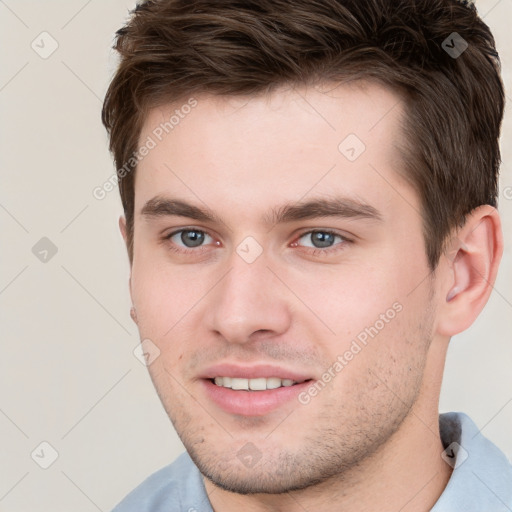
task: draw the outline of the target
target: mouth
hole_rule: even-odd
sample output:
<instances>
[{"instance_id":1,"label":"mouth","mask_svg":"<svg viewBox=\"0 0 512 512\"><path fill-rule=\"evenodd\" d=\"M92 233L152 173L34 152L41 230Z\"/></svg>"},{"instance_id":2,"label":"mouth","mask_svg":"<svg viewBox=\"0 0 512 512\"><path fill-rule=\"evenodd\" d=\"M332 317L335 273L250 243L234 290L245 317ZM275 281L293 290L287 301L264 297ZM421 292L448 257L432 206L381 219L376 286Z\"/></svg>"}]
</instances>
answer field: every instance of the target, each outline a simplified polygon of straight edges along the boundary
<instances>
[{"instance_id":1,"label":"mouth","mask_svg":"<svg viewBox=\"0 0 512 512\"><path fill-rule=\"evenodd\" d=\"M238 391L245 391L258 392L277 389L284 387L289 387L311 381L313 379L306 379L298 381L287 378L273 377L241 378L237 377L219 376L208 380L210 380L216 386L230 389Z\"/></svg>"},{"instance_id":2,"label":"mouth","mask_svg":"<svg viewBox=\"0 0 512 512\"><path fill-rule=\"evenodd\" d=\"M220 364L208 369L200 377L200 381L208 402L216 406L226 414L242 416L263 416L284 407L297 406L301 405L298 399L299 394L307 388L315 379L308 375L298 373L294 371L272 365L242 366L234 364Z\"/></svg>"}]
</instances>

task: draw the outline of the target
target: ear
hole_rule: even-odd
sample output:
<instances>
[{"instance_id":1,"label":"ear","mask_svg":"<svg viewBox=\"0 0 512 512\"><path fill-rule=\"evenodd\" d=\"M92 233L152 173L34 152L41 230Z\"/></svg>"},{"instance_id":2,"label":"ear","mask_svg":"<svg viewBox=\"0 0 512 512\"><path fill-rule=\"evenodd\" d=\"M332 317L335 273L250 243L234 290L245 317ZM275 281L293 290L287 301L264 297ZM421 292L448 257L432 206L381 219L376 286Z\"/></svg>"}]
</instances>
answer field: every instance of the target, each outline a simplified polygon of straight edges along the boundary
<instances>
[{"instance_id":1,"label":"ear","mask_svg":"<svg viewBox=\"0 0 512 512\"><path fill-rule=\"evenodd\" d=\"M119 218L119 228L123 238L123 239L126 245L127 243L127 239L126 224L126 220L124 216L122 214Z\"/></svg>"},{"instance_id":2,"label":"ear","mask_svg":"<svg viewBox=\"0 0 512 512\"><path fill-rule=\"evenodd\" d=\"M482 205L474 210L467 218L463 227L459 229L450 241L443 257L445 261L442 282L440 286L441 295L439 303L437 329L440 334L450 337L467 329L475 320L487 302L495 282L503 250L503 241L500 218L496 209L489 205Z\"/></svg>"},{"instance_id":3,"label":"ear","mask_svg":"<svg viewBox=\"0 0 512 512\"><path fill-rule=\"evenodd\" d=\"M119 218L119 228L126 246L127 246L127 238L126 221L125 217L121 215ZM131 270L130 268L129 286L130 296L132 300L132 305L133 303L133 299L131 285Z\"/></svg>"}]
</instances>

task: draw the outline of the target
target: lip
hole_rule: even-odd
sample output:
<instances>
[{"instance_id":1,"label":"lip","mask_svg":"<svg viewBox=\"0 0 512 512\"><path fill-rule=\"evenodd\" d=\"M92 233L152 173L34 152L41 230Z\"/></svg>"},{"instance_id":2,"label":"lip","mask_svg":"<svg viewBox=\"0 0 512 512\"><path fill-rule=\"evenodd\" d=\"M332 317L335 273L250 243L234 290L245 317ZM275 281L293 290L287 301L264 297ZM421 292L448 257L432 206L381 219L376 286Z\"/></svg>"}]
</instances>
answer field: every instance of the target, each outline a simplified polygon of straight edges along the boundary
<instances>
[{"instance_id":1,"label":"lip","mask_svg":"<svg viewBox=\"0 0 512 512\"><path fill-rule=\"evenodd\" d=\"M297 396L308 387L309 387L314 379L311 375L302 374L297 372L273 365L261 364L253 366L241 366L228 363L213 366L205 370L200 376L201 383L204 391L209 399L225 412L233 415L248 416L262 416L270 413L295 399L296 403L299 403ZM215 385L212 379L220 376L225 376L237 378L266 378L275 377L297 381L299 384L263 391L255 391L235 390Z\"/></svg>"},{"instance_id":2,"label":"lip","mask_svg":"<svg viewBox=\"0 0 512 512\"><path fill-rule=\"evenodd\" d=\"M249 379L254 378L266 378L277 377L283 379L289 379L299 382L314 378L310 375L302 374L280 367L266 364L262 364L251 366L242 366L229 363L223 363L207 368L199 377L203 379L212 379L216 377L226 377L245 378Z\"/></svg>"},{"instance_id":3,"label":"lip","mask_svg":"<svg viewBox=\"0 0 512 512\"><path fill-rule=\"evenodd\" d=\"M216 385L209 379L202 379L201 381L204 390L208 398L224 411L230 414L244 416L263 416L275 410L289 402L295 399L297 406L299 403L297 397L299 393L311 385L311 381L307 381L287 387L281 387L276 389L261 391L256 391L234 390Z\"/></svg>"}]
</instances>

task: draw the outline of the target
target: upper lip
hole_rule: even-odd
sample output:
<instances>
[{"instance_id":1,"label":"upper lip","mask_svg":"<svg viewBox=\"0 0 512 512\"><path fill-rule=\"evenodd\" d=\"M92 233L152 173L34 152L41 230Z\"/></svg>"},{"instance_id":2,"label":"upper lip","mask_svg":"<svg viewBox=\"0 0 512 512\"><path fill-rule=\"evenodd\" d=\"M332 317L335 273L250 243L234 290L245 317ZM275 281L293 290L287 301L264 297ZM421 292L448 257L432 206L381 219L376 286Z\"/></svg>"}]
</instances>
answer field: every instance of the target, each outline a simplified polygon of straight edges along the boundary
<instances>
[{"instance_id":1,"label":"upper lip","mask_svg":"<svg viewBox=\"0 0 512 512\"><path fill-rule=\"evenodd\" d=\"M212 379L216 377L224 377L245 378L249 379L258 378L268 378L275 377L283 379L288 379L298 382L300 382L314 378L312 376L283 368L278 366L267 364L261 364L250 366L245 366L229 363L222 363L207 368L200 376L200 378L207 379Z\"/></svg>"}]
</instances>

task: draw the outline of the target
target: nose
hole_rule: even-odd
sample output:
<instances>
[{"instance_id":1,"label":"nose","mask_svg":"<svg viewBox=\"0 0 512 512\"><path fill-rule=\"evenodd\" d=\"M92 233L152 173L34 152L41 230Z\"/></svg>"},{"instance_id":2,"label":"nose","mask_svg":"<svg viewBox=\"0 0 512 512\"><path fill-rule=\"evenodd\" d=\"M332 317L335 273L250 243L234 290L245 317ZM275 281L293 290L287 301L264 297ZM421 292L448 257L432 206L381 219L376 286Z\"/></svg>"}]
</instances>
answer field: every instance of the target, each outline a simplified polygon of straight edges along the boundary
<instances>
[{"instance_id":1,"label":"nose","mask_svg":"<svg viewBox=\"0 0 512 512\"><path fill-rule=\"evenodd\" d=\"M288 303L290 296L283 284L279 280L274 272L268 268L266 259L262 256L252 263L247 263L235 252L230 260L230 269L216 286L210 295L210 301L206 317L207 327L215 332L228 342L242 344L247 343L263 335L270 337L284 333L288 330L291 320L291 311Z\"/></svg>"}]
</instances>

